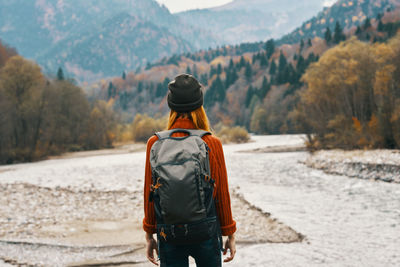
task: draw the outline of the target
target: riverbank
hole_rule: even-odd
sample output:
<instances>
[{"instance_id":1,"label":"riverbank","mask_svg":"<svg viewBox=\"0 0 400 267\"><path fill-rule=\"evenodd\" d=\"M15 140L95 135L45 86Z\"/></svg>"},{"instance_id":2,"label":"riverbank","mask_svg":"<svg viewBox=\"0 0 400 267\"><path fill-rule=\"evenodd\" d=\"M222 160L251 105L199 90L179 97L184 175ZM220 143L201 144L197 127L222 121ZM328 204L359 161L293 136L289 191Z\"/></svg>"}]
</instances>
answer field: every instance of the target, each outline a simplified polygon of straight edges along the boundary
<instances>
[{"instance_id":1,"label":"riverbank","mask_svg":"<svg viewBox=\"0 0 400 267\"><path fill-rule=\"evenodd\" d=\"M280 136L252 136L252 143L223 145L233 208L233 215L238 224L238 244L235 259L227 265L244 267L251 266L399 266L400 258L398 251L400 236L400 184L373 181L364 179L352 179L346 176L327 174L320 170L307 167L303 162L311 155L307 152L287 152L304 143L304 135L284 135ZM0 266L6 261L14 265L31 262L39 266L152 266L145 258L143 233L141 227L142 209L140 203L142 196L144 169L144 152L127 153L56 159L32 163L0 166L0 218L7 218L7 232L0 243ZM286 242L286 237L300 240L305 236L302 242ZM268 148L262 153L259 148ZM21 233L7 233L14 230ZM274 242L273 237L282 241ZM288 150L283 146L292 146Z\"/></svg>"},{"instance_id":2,"label":"riverbank","mask_svg":"<svg viewBox=\"0 0 400 267\"><path fill-rule=\"evenodd\" d=\"M144 235L142 228L143 209L142 200L144 153L142 147L134 147L141 151L132 153L128 148L111 151L109 150L94 152L77 152L40 162L19 164L0 167L0 263L5 262L12 265L43 266L100 266L109 265L130 266L152 266L145 258ZM231 187L232 208L238 229L236 235L238 246L250 246L256 244L301 242L304 236L285 224L276 219L269 213L254 206Z\"/></svg>"},{"instance_id":3,"label":"riverbank","mask_svg":"<svg viewBox=\"0 0 400 267\"><path fill-rule=\"evenodd\" d=\"M349 151L337 150L322 150L313 153L303 162L309 167L321 170L329 174L340 175L369 180L376 180L388 182L400 183L400 150L353 150Z\"/></svg>"}]
</instances>

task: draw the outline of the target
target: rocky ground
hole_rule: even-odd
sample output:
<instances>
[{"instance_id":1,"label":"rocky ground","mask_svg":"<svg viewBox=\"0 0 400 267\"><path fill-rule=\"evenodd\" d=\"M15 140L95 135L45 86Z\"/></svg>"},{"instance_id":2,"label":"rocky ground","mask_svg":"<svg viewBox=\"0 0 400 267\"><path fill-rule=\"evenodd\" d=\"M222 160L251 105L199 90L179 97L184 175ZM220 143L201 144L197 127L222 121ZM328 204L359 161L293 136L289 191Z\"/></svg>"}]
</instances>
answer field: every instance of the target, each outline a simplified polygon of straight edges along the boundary
<instances>
[{"instance_id":1,"label":"rocky ground","mask_svg":"<svg viewBox=\"0 0 400 267\"><path fill-rule=\"evenodd\" d=\"M142 193L138 191L99 191L93 190L79 191L57 187L56 188L44 187L22 183L14 184L0 184L0 260L13 265L42 266L89 266L122 265L149 266L144 255L144 234L141 228L141 221L143 217L142 206ZM300 242L304 237L287 226L274 219L270 215L254 207L243 199L240 195L232 193L232 206L238 226L237 238L238 244L252 244L269 242L276 243Z\"/></svg>"},{"instance_id":2,"label":"rocky ground","mask_svg":"<svg viewBox=\"0 0 400 267\"><path fill-rule=\"evenodd\" d=\"M322 170L326 173L340 175L370 180L378 180L388 182L400 183L400 150L354 150L350 151L336 150L323 150L311 154L304 162L307 166Z\"/></svg>"},{"instance_id":3,"label":"rocky ground","mask_svg":"<svg viewBox=\"0 0 400 267\"><path fill-rule=\"evenodd\" d=\"M395 151L321 152L311 155L303 150L304 136L284 135L280 136L252 136L253 142L245 144L224 146L234 217L237 221L237 253L234 260L228 266L371 266L400 266L400 257L398 251L400 236L399 226L400 216L400 184L375 181L374 179L353 179L343 175L333 175L302 164L308 159L331 164L328 162L393 165L398 166L400 154ZM107 150L98 155L92 151L34 163L0 166L0 266L152 266L144 257L144 239L141 223L143 213L141 205L144 171L144 154L142 145L138 152L130 153L131 148L124 148L118 153ZM390 172L391 177L397 177L395 170ZM371 173L380 168L370 168Z\"/></svg>"}]
</instances>

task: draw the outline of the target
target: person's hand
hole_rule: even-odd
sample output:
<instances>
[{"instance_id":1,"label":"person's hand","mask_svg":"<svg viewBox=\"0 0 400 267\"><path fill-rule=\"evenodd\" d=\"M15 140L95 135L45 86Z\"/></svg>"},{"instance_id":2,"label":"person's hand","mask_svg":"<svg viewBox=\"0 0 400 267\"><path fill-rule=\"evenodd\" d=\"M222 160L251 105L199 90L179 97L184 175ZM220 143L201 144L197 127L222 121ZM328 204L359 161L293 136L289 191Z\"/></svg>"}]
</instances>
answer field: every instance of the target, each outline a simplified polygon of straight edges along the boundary
<instances>
[{"instance_id":1,"label":"person's hand","mask_svg":"<svg viewBox=\"0 0 400 267\"><path fill-rule=\"evenodd\" d=\"M223 255L226 255L229 248L230 253L230 254L231 255L224 259L224 262L228 262L232 260L233 260L234 257L236 252L235 236L233 234L229 236L228 237L225 243Z\"/></svg>"},{"instance_id":2,"label":"person's hand","mask_svg":"<svg viewBox=\"0 0 400 267\"><path fill-rule=\"evenodd\" d=\"M154 239L152 234L146 233L146 243L147 241L146 249L146 253L147 259L151 262L156 265L159 265L157 261L154 256L154 250L156 251L156 255L158 255L158 249L156 240Z\"/></svg>"}]
</instances>

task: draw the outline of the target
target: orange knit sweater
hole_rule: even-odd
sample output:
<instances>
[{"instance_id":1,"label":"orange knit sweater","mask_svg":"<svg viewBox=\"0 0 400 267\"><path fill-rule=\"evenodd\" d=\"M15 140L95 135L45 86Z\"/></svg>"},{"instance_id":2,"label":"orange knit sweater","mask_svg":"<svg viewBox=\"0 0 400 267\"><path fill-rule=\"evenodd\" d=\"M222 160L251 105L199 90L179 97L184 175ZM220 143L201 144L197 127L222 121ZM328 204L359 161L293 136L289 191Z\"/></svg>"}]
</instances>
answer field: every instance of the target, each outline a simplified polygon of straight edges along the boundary
<instances>
[{"instance_id":1,"label":"orange knit sweater","mask_svg":"<svg viewBox=\"0 0 400 267\"><path fill-rule=\"evenodd\" d=\"M226 169L222 146L221 142L218 138L211 135L207 135L202 138L210 148L210 152L209 156L210 162L211 176L215 181L216 186L214 192L214 197L216 200L216 207L221 226L222 235L226 236L233 234L236 230L236 223L232 218L232 216ZM154 209L154 203L149 201L150 187L152 183L151 168L149 159L151 146L158 140L158 137L154 135L148 140L147 145L145 172L144 195L144 210L143 229L148 233L156 233L156 225ZM195 127L193 123L190 119L178 118L172 128L177 128L194 129ZM184 133L175 133L174 136L184 136Z\"/></svg>"}]
</instances>

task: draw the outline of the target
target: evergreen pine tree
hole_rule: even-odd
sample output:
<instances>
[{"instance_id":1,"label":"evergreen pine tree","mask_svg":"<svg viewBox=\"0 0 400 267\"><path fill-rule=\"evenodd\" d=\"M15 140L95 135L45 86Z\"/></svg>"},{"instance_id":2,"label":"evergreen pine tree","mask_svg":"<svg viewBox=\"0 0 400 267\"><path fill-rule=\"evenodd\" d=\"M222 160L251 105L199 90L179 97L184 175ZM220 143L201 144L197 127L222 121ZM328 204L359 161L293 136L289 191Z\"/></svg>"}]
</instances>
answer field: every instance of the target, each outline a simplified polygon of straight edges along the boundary
<instances>
[{"instance_id":1,"label":"evergreen pine tree","mask_svg":"<svg viewBox=\"0 0 400 267\"><path fill-rule=\"evenodd\" d=\"M257 61L258 55L257 54L253 54L252 59L252 64L255 64L256 59Z\"/></svg>"},{"instance_id":2,"label":"evergreen pine tree","mask_svg":"<svg viewBox=\"0 0 400 267\"><path fill-rule=\"evenodd\" d=\"M252 68L250 64L251 63L247 63L246 65L245 72L245 76L248 82L249 80L250 82L252 75Z\"/></svg>"},{"instance_id":3,"label":"evergreen pine tree","mask_svg":"<svg viewBox=\"0 0 400 267\"><path fill-rule=\"evenodd\" d=\"M243 68L244 66L245 68L246 62L243 56L241 56L239 63L239 69Z\"/></svg>"},{"instance_id":4,"label":"evergreen pine tree","mask_svg":"<svg viewBox=\"0 0 400 267\"><path fill-rule=\"evenodd\" d=\"M217 73L219 76L222 72L222 67L220 63L217 65Z\"/></svg>"},{"instance_id":5,"label":"evergreen pine tree","mask_svg":"<svg viewBox=\"0 0 400 267\"><path fill-rule=\"evenodd\" d=\"M164 95L164 87L163 83L158 83L156 89L156 98L163 97Z\"/></svg>"},{"instance_id":6,"label":"evergreen pine tree","mask_svg":"<svg viewBox=\"0 0 400 267\"><path fill-rule=\"evenodd\" d=\"M248 88L247 93L246 91L246 95L245 104L246 108L249 107L251 100L254 94L254 90L251 84Z\"/></svg>"},{"instance_id":7,"label":"evergreen pine tree","mask_svg":"<svg viewBox=\"0 0 400 267\"><path fill-rule=\"evenodd\" d=\"M60 67L59 66L57 73L57 80L62 81L65 79L64 76L63 69Z\"/></svg>"},{"instance_id":8,"label":"evergreen pine tree","mask_svg":"<svg viewBox=\"0 0 400 267\"><path fill-rule=\"evenodd\" d=\"M324 35L324 38L327 44L329 44L331 42L332 38L332 34L329 27L327 27Z\"/></svg>"},{"instance_id":9,"label":"evergreen pine tree","mask_svg":"<svg viewBox=\"0 0 400 267\"><path fill-rule=\"evenodd\" d=\"M215 74L218 72L216 70L213 65L212 67L211 65L210 69L209 76L211 79L214 75Z\"/></svg>"},{"instance_id":10,"label":"evergreen pine tree","mask_svg":"<svg viewBox=\"0 0 400 267\"><path fill-rule=\"evenodd\" d=\"M356 35L360 35L362 31L360 26L359 27L358 25L355 33Z\"/></svg>"},{"instance_id":11,"label":"evergreen pine tree","mask_svg":"<svg viewBox=\"0 0 400 267\"><path fill-rule=\"evenodd\" d=\"M143 83L140 81L139 81L137 89L138 93L141 93L143 89Z\"/></svg>"},{"instance_id":12,"label":"evergreen pine tree","mask_svg":"<svg viewBox=\"0 0 400 267\"><path fill-rule=\"evenodd\" d=\"M283 71L287 64L287 61L285 56L282 51L282 50L280 51L279 62L278 70L279 72L283 72Z\"/></svg>"},{"instance_id":13,"label":"evergreen pine tree","mask_svg":"<svg viewBox=\"0 0 400 267\"><path fill-rule=\"evenodd\" d=\"M269 66L268 65L268 61L267 58L265 54L262 54L261 57L260 62L260 66L265 67Z\"/></svg>"},{"instance_id":14,"label":"evergreen pine tree","mask_svg":"<svg viewBox=\"0 0 400 267\"><path fill-rule=\"evenodd\" d=\"M151 66L150 62L147 62L146 65L145 69L148 70L152 67Z\"/></svg>"},{"instance_id":15,"label":"evergreen pine tree","mask_svg":"<svg viewBox=\"0 0 400 267\"><path fill-rule=\"evenodd\" d=\"M260 89L260 99L264 99L264 98L267 94L270 89L270 85L269 84L266 76L264 76L263 79L262 85Z\"/></svg>"},{"instance_id":16,"label":"evergreen pine tree","mask_svg":"<svg viewBox=\"0 0 400 267\"><path fill-rule=\"evenodd\" d=\"M203 73L205 74L200 75L200 83L204 85L208 85L208 80L207 73Z\"/></svg>"},{"instance_id":17,"label":"evergreen pine tree","mask_svg":"<svg viewBox=\"0 0 400 267\"><path fill-rule=\"evenodd\" d=\"M334 43L338 44L339 43L342 41L344 41L346 38L344 34L343 33L343 29L341 27L339 22L337 21L335 26L333 39Z\"/></svg>"},{"instance_id":18,"label":"evergreen pine tree","mask_svg":"<svg viewBox=\"0 0 400 267\"><path fill-rule=\"evenodd\" d=\"M234 67L233 59L231 58L229 62L229 68L231 71Z\"/></svg>"},{"instance_id":19,"label":"evergreen pine tree","mask_svg":"<svg viewBox=\"0 0 400 267\"><path fill-rule=\"evenodd\" d=\"M308 40L308 47L311 47L312 46L312 42L310 38Z\"/></svg>"},{"instance_id":20,"label":"evergreen pine tree","mask_svg":"<svg viewBox=\"0 0 400 267\"><path fill-rule=\"evenodd\" d=\"M276 71L276 64L274 60L273 59L270 65L269 74L274 75L275 75Z\"/></svg>"},{"instance_id":21,"label":"evergreen pine tree","mask_svg":"<svg viewBox=\"0 0 400 267\"><path fill-rule=\"evenodd\" d=\"M113 87L114 87L112 83L113 82L109 82L108 90L107 91L108 95L108 99L112 98L113 96L113 90L114 92Z\"/></svg>"},{"instance_id":22,"label":"evergreen pine tree","mask_svg":"<svg viewBox=\"0 0 400 267\"><path fill-rule=\"evenodd\" d=\"M167 77L166 77L163 82L163 88L165 91L166 92L168 88L168 83L169 85L170 79Z\"/></svg>"},{"instance_id":23,"label":"evergreen pine tree","mask_svg":"<svg viewBox=\"0 0 400 267\"><path fill-rule=\"evenodd\" d=\"M189 66L187 66L186 71L187 74L192 74L191 70Z\"/></svg>"},{"instance_id":24,"label":"evergreen pine tree","mask_svg":"<svg viewBox=\"0 0 400 267\"><path fill-rule=\"evenodd\" d=\"M209 107L213 106L214 104L218 102L220 103L224 101L225 97L225 90L223 84L219 75L218 75L210 87L207 91L205 95L204 100L206 106Z\"/></svg>"},{"instance_id":25,"label":"evergreen pine tree","mask_svg":"<svg viewBox=\"0 0 400 267\"><path fill-rule=\"evenodd\" d=\"M304 47L304 43L303 39L301 39L300 44L300 53L302 51Z\"/></svg>"},{"instance_id":26,"label":"evergreen pine tree","mask_svg":"<svg viewBox=\"0 0 400 267\"><path fill-rule=\"evenodd\" d=\"M122 79L125 80L126 80L126 74L124 70L122 74Z\"/></svg>"},{"instance_id":27,"label":"evergreen pine tree","mask_svg":"<svg viewBox=\"0 0 400 267\"><path fill-rule=\"evenodd\" d=\"M275 50L275 44L273 39L271 39L266 42L266 55L268 60L270 59Z\"/></svg>"},{"instance_id":28,"label":"evergreen pine tree","mask_svg":"<svg viewBox=\"0 0 400 267\"><path fill-rule=\"evenodd\" d=\"M381 19L379 19L377 29L380 33L381 32L384 30L384 26Z\"/></svg>"},{"instance_id":29,"label":"evergreen pine tree","mask_svg":"<svg viewBox=\"0 0 400 267\"><path fill-rule=\"evenodd\" d=\"M306 66L305 61L303 57L303 56L300 55L297 62L296 67L297 72L303 74L305 72Z\"/></svg>"},{"instance_id":30,"label":"evergreen pine tree","mask_svg":"<svg viewBox=\"0 0 400 267\"><path fill-rule=\"evenodd\" d=\"M367 17L364 23L363 28L365 30L369 28L370 26L371 28L371 23L369 17Z\"/></svg>"}]
</instances>

